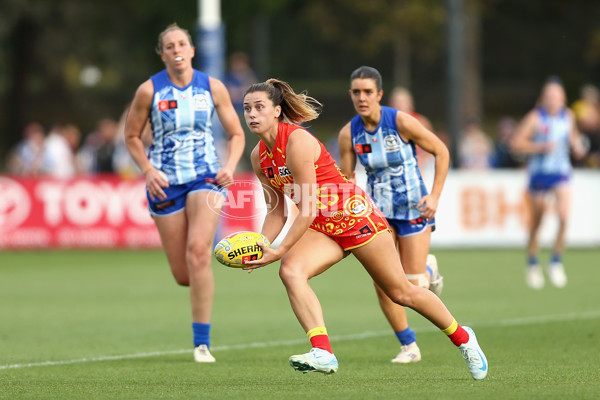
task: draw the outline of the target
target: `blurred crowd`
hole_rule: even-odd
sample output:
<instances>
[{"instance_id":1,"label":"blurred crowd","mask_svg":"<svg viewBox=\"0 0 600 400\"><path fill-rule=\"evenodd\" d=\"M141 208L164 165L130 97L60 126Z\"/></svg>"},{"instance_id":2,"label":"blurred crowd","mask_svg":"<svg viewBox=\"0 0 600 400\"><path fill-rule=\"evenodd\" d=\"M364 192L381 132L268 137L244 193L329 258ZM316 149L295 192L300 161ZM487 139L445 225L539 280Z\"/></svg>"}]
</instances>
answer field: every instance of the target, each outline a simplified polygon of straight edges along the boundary
<instances>
[{"instance_id":1,"label":"blurred crowd","mask_svg":"<svg viewBox=\"0 0 600 400\"><path fill-rule=\"evenodd\" d=\"M18 175L68 178L80 174L114 173L126 177L136 177L140 172L128 153L124 140L125 110L118 120L107 117L98 121L94 130L85 134L74 124L55 124L47 129L37 121L30 122L24 127L21 140L10 150L6 171ZM500 168L522 168L527 160L510 152L510 143L518 122L513 116L502 116L494 123L484 125L490 127L488 132L479 118L469 118L465 123L456 152L459 168L476 170ZM587 168L600 168L600 91L595 85L587 84L581 88L580 97L571 104L587 155L582 159L573 161L574 167ZM243 112L240 99L246 87L257 81L244 53L234 53L230 60L230 67L226 83L239 115L243 119ZM392 93L389 100L390 105L403 111L415 114L409 91L396 89ZM420 120L437 134L450 147L451 142L447 133L431 126L429 120L419 115ZM148 124L142 137L146 146L151 146L152 134ZM335 156L337 138L331 138L327 146ZM421 168L427 168L428 160L420 159ZM248 169L250 165L242 160L241 169ZM420 158L426 158L427 154L420 154Z\"/></svg>"},{"instance_id":2,"label":"blurred crowd","mask_svg":"<svg viewBox=\"0 0 600 400\"><path fill-rule=\"evenodd\" d=\"M10 152L8 159L7 171L12 174L28 176L45 176L59 178L70 178L78 175L107 173L112 174L118 174L125 177L134 177L139 174L139 170L130 156L125 145L124 129L126 114L125 110L119 120L115 120L109 117L103 118L97 122L95 129L83 136L80 128L73 124L54 124L47 131L43 125L37 122L30 122L24 127L21 139ZM148 147L151 142L151 133L148 127L143 136Z\"/></svg>"}]
</instances>

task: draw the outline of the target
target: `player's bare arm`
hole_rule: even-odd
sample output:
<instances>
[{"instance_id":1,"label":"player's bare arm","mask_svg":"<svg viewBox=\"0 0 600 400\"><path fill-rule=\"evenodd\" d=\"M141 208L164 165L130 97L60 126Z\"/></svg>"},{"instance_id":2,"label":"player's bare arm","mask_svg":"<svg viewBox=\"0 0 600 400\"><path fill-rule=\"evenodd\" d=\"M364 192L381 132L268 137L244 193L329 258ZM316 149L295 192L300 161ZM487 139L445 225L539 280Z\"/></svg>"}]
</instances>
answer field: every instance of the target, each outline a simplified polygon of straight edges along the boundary
<instances>
[{"instance_id":1,"label":"player's bare arm","mask_svg":"<svg viewBox=\"0 0 600 400\"><path fill-rule=\"evenodd\" d=\"M398 129L404 140L410 140L420 147L434 156L435 160L434 180L432 186L431 193L423 197L418 204L421 210L421 215L427 219L431 219L435 216L442 191L448 172L450 159L449 152L446 146L434 133L427 129L415 118L408 114L398 111L396 119Z\"/></svg>"},{"instance_id":2,"label":"player's bare arm","mask_svg":"<svg viewBox=\"0 0 600 400\"><path fill-rule=\"evenodd\" d=\"M354 178L354 174L356 163L356 155L353 149L351 135L351 124L347 123L340 131L338 137L338 145L340 153L340 169L345 176L350 179Z\"/></svg>"},{"instance_id":3,"label":"player's bare arm","mask_svg":"<svg viewBox=\"0 0 600 400\"><path fill-rule=\"evenodd\" d=\"M226 133L228 144L228 154L227 159L224 165L216 174L216 179L219 184L226 187L230 185L233 181L233 174L243 153L245 142L245 136L240 122L236 112L233 106L228 92L225 86L220 80L210 77L209 80L213 99L219 119Z\"/></svg>"},{"instance_id":4,"label":"player's bare arm","mask_svg":"<svg viewBox=\"0 0 600 400\"><path fill-rule=\"evenodd\" d=\"M128 113L125 128L125 141L129 152L134 160L140 168L146 179L148 190L152 199L158 198L162 199L166 198L163 188L169 186L167 181L162 173L153 168L147 156L141 137L148 119L154 92L154 88L151 80L147 80L139 86L135 94Z\"/></svg>"}]
</instances>

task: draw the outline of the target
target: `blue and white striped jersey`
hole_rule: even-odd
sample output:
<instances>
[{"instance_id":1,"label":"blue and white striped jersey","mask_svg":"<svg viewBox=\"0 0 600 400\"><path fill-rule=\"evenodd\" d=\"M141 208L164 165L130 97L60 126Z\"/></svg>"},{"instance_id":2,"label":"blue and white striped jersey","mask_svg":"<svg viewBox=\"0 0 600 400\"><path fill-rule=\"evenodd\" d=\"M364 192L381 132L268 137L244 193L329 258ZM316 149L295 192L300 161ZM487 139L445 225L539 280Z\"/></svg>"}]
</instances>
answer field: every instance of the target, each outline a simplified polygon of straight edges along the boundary
<instances>
[{"instance_id":1,"label":"blue and white striped jersey","mask_svg":"<svg viewBox=\"0 0 600 400\"><path fill-rule=\"evenodd\" d=\"M211 119L215 108L211 93L208 75L195 69L192 81L187 87L179 87L173 84L169 78L166 69L150 77L154 86L154 96L150 115L150 119L153 132L153 140L148 156L151 163L155 168L163 171L167 176L170 184L184 184L195 180L200 176L216 172L220 166L214 143Z\"/></svg>"},{"instance_id":2,"label":"blue and white striped jersey","mask_svg":"<svg viewBox=\"0 0 600 400\"><path fill-rule=\"evenodd\" d=\"M423 196L427 195L427 190L419 169L417 161L415 144L411 142L406 142L400 137L396 122L397 110L383 105L380 123L374 131L369 131L365 128L360 116L356 115L351 122L351 134L353 147L359 161L364 166L367 173L367 185L366 190L387 218L402 220L412 220L420 217L420 213L416 206Z\"/></svg>"},{"instance_id":3,"label":"blue and white striped jersey","mask_svg":"<svg viewBox=\"0 0 600 400\"><path fill-rule=\"evenodd\" d=\"M547 153L539 154L535 154L530 157L528 163L528 169L531 175L542 174L570 175L572 168L570 160L570 145L569 141L574 122L568 113L566 108L556 115L550 115L543 108L538 107L539 120L534 132L533 141L537 142L554 143L554 149Z\"/></svg>"}]
</instances>

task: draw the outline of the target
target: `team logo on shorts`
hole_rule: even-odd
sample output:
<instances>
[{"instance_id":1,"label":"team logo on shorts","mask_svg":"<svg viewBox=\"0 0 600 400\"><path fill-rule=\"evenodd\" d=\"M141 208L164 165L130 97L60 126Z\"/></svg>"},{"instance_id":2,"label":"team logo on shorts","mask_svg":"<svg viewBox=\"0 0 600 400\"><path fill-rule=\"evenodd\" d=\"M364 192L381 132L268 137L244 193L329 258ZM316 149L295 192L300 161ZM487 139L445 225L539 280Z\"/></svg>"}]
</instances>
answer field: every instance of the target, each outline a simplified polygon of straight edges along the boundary
<instances>
[{"instance_id":1,"label":"team logo on shorts","mask_svg":"<svg viewBox=\"0 0 600 400\"><path fill-rule=\"evenodd\" d=\"M361 228L360 228L359 232L364 235L369 234L373 232L371 228L367 225L366 225Z\"/></svg>"}]
</instances>

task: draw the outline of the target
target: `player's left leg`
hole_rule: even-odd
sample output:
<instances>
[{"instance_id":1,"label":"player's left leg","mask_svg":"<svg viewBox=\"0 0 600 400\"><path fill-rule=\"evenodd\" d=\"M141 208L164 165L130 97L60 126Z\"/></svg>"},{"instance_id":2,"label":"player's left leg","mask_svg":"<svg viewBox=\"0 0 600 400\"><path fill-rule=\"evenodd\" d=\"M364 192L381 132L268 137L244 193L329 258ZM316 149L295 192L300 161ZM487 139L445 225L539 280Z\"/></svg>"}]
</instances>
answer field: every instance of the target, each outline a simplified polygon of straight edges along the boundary
<instances>
[{"instance_id":1,"label":"player's left leg","mask_svg":"<svg viewBox=\"0 0 600 400\"><path fill-rule=\"evenodd\" d=\"M223 198L221 194L209 191L199 191L188 194L185 211L188 221L186 252L186 259L189 275L190 297L194 335L194 355L197 362L215 362L209 351L210 339L211 317L214 293L214 278L211 266L212 246L219 217L219 211L223 202Z\"/></svg>"},{"instance_id":2,"label":"player's left leg","mask_svg":"<svg viewBox=\"0 0 600 400\"><path fill-rule=\"evenodd\" d=\"M300 239L282 258L279 275L286 289L292 309L311 342L312 348L310 352L291 356L288 361L293 368L304 373L314 371L328 374L336 372L338 368L338 363L332 351L324 320L322 309L318 298L307 281L313 277L325 271L332 265L341 260L346 254L338 244L326 235L309 229L303 235Z\"/></svg>"},{"instance_id":3,"label":"player's left leg","mask_svg":"<svg viewBox=\"0 0 600 400\"><path fill-rule=\"evenodd\" d=\"M553 248L553 252L551 260L548 266L548 273L550 280L554 286L561 288L567 285L567 279L562 261L562 257L565 247L565 239L570 207L570 189L568 184L559 184L554 190L556 198L556 206L559 222L558 230L555 242Z\"/></svg>"}]
</instances>

